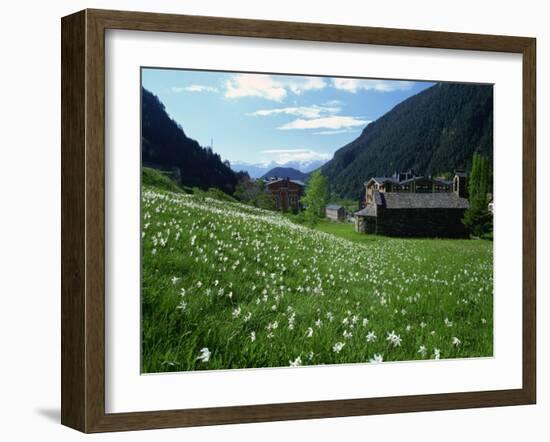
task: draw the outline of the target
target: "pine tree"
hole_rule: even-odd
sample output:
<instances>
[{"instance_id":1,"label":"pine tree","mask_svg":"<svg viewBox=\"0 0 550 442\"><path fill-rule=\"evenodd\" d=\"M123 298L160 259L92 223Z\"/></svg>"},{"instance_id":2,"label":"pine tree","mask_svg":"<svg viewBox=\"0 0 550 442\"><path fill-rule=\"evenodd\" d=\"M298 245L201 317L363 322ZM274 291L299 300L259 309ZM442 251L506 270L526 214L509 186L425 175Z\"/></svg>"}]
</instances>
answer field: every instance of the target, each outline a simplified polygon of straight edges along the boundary
<instances>
[{"instance_id":1,"label":"pine tree","mask_svg":"<svg viewBox=\"0 0 550 442\"><path fill-rule=\"evenodd\" d=\"M326 178L317 170L311 174L310 178L306 184L305 195L301 198L301 202L305 208L305 217L307 222L314 225L322 215L328 200L328 187Z\"/></svg>"},{"instance_id":2,"label":"pine tree","mask_svg":"<svg viewBox=\"0 0 550 442\"><path fill-rule=\"evenodd\" d=\"M469 208L466 210L463 222L472 235L479 237L492 233L492 214L489 212L487 204L487 195L491 188L491 169L488 157L476 153L473 157L472 166L468 182L469 202Z\"/></svg>"}]
</instances>

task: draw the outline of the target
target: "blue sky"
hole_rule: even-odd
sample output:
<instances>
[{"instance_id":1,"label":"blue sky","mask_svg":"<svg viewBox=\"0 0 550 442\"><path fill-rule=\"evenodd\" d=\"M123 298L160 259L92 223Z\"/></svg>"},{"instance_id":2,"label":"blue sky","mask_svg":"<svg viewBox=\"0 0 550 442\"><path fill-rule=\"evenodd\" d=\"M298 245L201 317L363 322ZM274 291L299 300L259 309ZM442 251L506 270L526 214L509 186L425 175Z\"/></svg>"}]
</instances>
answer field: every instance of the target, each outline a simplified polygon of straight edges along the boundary
<instances>
[{"instance_id":1,"label":"blue sky","mask_svg":"<svg viewBox=\"0 0 550 442\"><path fill-rule=\"evenodd\" d=\"M195 139L203 146L210 145L213 138L214 149L225 160L235 163L266 163L275 162L281 164L291 161L297 161L305 164L313 161L330 159L336 150L356 138L368 123L377 119L400 102L434 84L426 82L277 75L142 68L142 83L145 88L157 95L172 118L180 124L188 136Z\"/></svg>"}]
</instances>

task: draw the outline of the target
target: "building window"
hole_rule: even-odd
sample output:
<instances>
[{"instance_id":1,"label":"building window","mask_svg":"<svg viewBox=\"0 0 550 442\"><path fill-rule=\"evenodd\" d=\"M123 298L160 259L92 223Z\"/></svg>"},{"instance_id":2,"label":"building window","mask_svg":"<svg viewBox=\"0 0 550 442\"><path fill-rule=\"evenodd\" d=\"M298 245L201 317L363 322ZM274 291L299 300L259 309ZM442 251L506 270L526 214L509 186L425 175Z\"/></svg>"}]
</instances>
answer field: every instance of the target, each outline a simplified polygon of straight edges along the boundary
<instances>
[{"instance_id":1,"label":"building window","mask_svg":"<svg viewBox=\"0 0 550 442\"><path fill-rule=\"evenodd\" d=\"M298 202L297 196L289 196L289 205L292 206L296 207Z\"/></svg>"},{"instance_id":2,"label":"building window","mask_svg":"<svg viewBox=\"0 0 550 442\"><path fill-rule=\"evenodd\" d=\"M280 206L280 203L279 196L277 195L274 196L274 201L275 207L277 210Z\"/></svg>"}]
</instances>

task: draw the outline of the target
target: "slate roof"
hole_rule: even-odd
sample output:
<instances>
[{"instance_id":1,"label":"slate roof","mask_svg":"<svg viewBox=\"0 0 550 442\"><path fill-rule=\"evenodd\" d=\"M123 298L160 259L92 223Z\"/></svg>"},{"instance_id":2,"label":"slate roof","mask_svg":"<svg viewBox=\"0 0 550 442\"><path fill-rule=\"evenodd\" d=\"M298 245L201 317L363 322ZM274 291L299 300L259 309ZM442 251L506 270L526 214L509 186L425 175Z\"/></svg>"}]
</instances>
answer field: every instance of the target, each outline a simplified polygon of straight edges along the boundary
<instances>
[{"instance_id":1,"label":"slate roof","mask_svg":"<svg viewBox=\"0 0 550 442\"><path fill-rule=\"evenodd\" d=\"M293 179L288 180L284 179L276 179L272 180L266 181L266 186L268 186L275 183L283 181L286 181L291 182L303 187L305 186L305 183L301 181L297 180L291 180Z\"/></svg>"},{"instance_id":2,"label":"slate roof","mask_svg":"<svg viewBox=\"0 0 550 442\"><path fill-rule=\"evenodd\" d=\"M327 205L326 208L327 209L335 210L339 210L339 209L343 208L343 206L334 204L329 204L331 205Z\"/></svg>"},{"instance_id":3,"label":"slate roof","mask_svg":"<svg viewBox=\"0 0 550 442\"><path fill-rule=\"evenodd\" d=\"M396 178L392 177L373 177L363 184L367 185L372 180L380 184L390 183L402 185L405 184L409 184L416 181L421 180L427 180L446 185L452 185L452 181L438 178L431 178L424 176L416 176L400 181ZM466 177L466 174L462 173L457 173L457 175Z\"/></svg>"},{"instance_id":4,"label":"slate roof","mask_svg":"<svg viewBox=\"0 0 550 442\"><path fill-rule=\"evenodd\" d=\"M425 177L421 176L417 176L407 179L403 180L397 183L400 184L408 184L417 181L421 179L426 179Z\"/></svg>"},{"instance_id":5,"label":"slate roof","mask_svg":"<svg viewBox=\"0 0 550 442\"><path fill-rule=\"evenodd\" d=\"M375 205L371 203L361 210L355 213L354 215L359 216L376 216L376 209Z\"/></svg>"},{"instance_id":6,"label":"slate roof","mask_svg":"<svg viewBox=\"0 0 550 442\"><path fill-rule=\"evenodd\" d=\"M426 209L430 208L435 209L467 209L469 206L467 198L461 198L453 192L429 193L410 193L406 192L388 193L374 192L374 200L376 204L388 209Z\"/></svg>"},{"instance_id":7,"label":"slate roof","mask_svg":"<svg viewBox=\"0 0 550 442\"><path fill-rule=\"evenodd\" d=\"M452 185L452 181L450 181L438 178L431 178L423 176L416 176L399 182L397 183L401 185L408 184L421 180L432 181L435 183L440 184L441 184L449 186Z\"/></svg>"},{"instance_id":8,"label":"slate roof","mask_svg":"<svg viewBox=\"0 0 550 442\"><path fill-rule=\"evenodd\" d=\"M373 180L379 183L379 184L383 184L389 182L396 184L399 184L399 180L395 178L391 177L373 177L368 180L368 181L364 183L365 185L372 180Z\"/></svg>"}]
</instances>

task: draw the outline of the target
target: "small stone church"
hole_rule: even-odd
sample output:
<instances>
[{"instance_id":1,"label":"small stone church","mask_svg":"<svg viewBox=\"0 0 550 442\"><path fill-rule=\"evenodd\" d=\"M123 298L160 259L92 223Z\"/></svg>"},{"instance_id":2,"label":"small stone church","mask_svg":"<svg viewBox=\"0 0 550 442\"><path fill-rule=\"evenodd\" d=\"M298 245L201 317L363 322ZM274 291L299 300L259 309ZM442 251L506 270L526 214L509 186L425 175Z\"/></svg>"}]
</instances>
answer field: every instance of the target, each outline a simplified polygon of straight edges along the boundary
<instances>
[{"instance_id":1,"label":"small stone church","mask_svg":"<svg viewBox=\"0 0 550 442\"><path fill-rule=\"evenodd\" d=\"M365 183L365 191L364 208L354 214L356 231L363 233L371 233L391 236L414 237L439 237L456 238L467 237L468 233L462 222L464 213L469 206L467 197L466 174L458 171L452 180L446 180L423 176L415 176L414 172L410 171L405 173L397 173L390 177L373 177Z\"/></svg>"}]
</instances>

